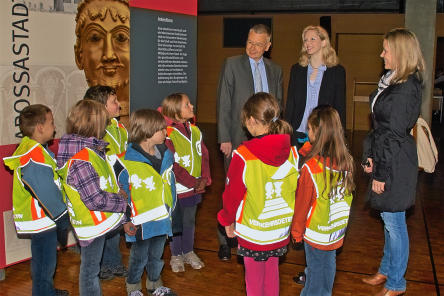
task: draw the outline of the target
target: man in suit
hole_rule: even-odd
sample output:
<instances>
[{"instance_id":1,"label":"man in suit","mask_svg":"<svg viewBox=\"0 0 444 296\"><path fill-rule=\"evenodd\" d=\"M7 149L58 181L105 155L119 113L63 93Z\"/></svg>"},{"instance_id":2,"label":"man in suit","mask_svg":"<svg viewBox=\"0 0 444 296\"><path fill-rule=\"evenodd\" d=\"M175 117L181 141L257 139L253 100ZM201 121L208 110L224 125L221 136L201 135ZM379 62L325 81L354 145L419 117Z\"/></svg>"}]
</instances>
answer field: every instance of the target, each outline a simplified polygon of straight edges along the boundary
<instances>
[{"instance_id":1,"label":"man in suit","mask_svg":"<svg viewBox=\"0 0 444 296\"><path fill-rule=\"evenodd\" d=\"M240 115L244 104L251 95L261 91L273 94L281 105L283 93L283 80L281 67L262 55L268 51L271 45L271 31L268 26L261 24L257 24L252 27L249 32L246 44L246 54L227 58L222 68L220 76L217 94L218 136L218 141L220 144L220 149L224 155L224 163L225 171L227 171L231 158L232 151L238 147L241 143L247 139L247 131L242 127ZM220 245L218 256L222 260L229 260L231 256L231 250L227 243L227 238L223 234L223 229L219 228L218 234Z\"/></svg>"}]
</instances>

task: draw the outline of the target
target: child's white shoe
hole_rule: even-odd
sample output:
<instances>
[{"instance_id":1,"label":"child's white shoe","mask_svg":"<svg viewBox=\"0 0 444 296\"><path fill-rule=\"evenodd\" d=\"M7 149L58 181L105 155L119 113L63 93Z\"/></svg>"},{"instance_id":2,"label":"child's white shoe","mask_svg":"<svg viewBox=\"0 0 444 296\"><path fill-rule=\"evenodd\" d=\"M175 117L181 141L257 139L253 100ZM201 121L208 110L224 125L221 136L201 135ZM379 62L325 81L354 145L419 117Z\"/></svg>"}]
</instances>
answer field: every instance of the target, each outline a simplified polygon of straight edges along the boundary
<instances>
[{"instance_id":1,"label":"child's white shoe","mask_svg":"<svg viewBox=\"0 0 444 296\"><path fill-rule=\"evenodd\" d=\"M191 251L183 255L183 259L184 263L189 264L190 264L193 269L200 269L204 267L205 265L202 261L194 252L195 251Z\"/></svg>"},{"instance_id":2,"label":"child's white shoe","mask_svg":"<svg viewBox=\"0 0 444 296\"><path fill-rule=\"evenodd\" d=\"M150 294L153 296L177 296L177 294L171 290L171 289L167 287L162 286L157 288L153 291L150 291Z\"/></svg>"},{"instance_id":3,"label":"child's white shoe","mask_svg":"<svg viewBox=\"0 0 444 296\"><path fill-rule=\"evenodd\" d=\"M177 273L178 272L184 272L185 270L184 264L184 260L182 255L177 255L179 256L171 256L170 263L171 267L173 272Z\"/></svg>"}]
</instances>

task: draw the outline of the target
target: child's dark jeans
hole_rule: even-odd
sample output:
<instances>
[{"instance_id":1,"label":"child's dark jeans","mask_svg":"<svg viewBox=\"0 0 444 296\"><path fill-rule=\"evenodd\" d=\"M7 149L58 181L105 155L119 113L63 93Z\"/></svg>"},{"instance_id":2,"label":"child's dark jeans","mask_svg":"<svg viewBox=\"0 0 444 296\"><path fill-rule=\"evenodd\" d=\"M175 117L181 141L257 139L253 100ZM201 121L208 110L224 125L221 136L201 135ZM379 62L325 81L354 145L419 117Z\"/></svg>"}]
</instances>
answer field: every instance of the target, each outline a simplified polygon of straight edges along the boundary
<instances>
[{"instance_id":1,"label":"child's dark jeans","mask_svg":"<svg viewBox=\"0 0 444 296\"><path fill-rule=\"evenodd\" d=\"M55 228L50 230L31 235L31 248L32 256L31 263L32 285L32 296L51 296L55 295L55 292L53 284L53 279L56 267L57 255L57 233Z\"/></svg>"}]
</instances>

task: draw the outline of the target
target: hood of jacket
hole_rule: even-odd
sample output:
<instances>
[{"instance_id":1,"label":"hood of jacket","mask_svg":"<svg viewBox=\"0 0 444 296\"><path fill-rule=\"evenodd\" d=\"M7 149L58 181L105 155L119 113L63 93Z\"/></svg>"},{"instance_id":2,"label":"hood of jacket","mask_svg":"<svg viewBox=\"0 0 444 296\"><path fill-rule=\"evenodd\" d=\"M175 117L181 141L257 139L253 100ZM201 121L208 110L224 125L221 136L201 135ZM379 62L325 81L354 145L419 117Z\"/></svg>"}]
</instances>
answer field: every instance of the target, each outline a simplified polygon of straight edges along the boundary
<instances>
[{"instance_id":1,"label":"hood of jacket","mask_svg":"<svg viewBox=\"0 0 444 296\"><path fill-rule=\"evenodd\" d=\"M22 140L12 156L7 157L3 158L4 164L12 170L14 170L27 164L31 159L35 162L44 162L43 157L43 150L45 150L53 159L54 155L49 149L45 149L43 145L32 139L26 136ZM22 157L26 155L27 160L26 164L21 162L23 161Z\"/></svg>"},{"instance_id":2,"label":"hood of jacket","mask_svg":"<svg viewBox=\"0 0 444 296\"><path fill-rule=\"evenodd\" d=\"M97 138L93 137L88 137L90 138L85 137L75 134L64 134L60 140L59 145L57 157L57 165L60 169L69 159L84 148L89 148L95 151L103 151L104 157L105 150L109 143Z\"/></svg>"},{"instance_id":3,"label":"hood of jacket","mask_svg":"<svg viewBox=\"0 0 444 296\"><path fill-rule=\"evenodd\" d=\"M274 135L266 135L262 137L257 137L243 143L251 152L263 162L268 165L276 166L280 166L288 159L290 152L291 147L290 140L290 136L286 134L278 134Z\"/></svg>"}]
</instances>

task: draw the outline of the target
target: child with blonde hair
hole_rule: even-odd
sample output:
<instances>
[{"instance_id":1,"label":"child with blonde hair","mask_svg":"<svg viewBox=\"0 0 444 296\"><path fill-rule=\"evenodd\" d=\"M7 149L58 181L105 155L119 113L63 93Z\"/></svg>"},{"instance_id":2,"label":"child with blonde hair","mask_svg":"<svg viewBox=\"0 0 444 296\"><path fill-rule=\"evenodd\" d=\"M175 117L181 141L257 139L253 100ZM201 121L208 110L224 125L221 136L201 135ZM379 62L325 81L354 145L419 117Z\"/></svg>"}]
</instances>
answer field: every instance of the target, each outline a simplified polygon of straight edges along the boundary
<instances>
[{"instance_id":1,"label":"child with blonde hair","mask_svg":"<svg viewBox=\"0 0 444 296\"><path fill-rule=\"evenodd\" d=\"M294 204L298 175L298 163L299 157L295 147L290 146L291 125L279 118L280 110L278 102L271 94L260 92L250 97L245 104L242 111L242 122L253 138L245 142L235 150L228 170L225 188L223 195L223 209L219 212L217 217L220 224L224 226L228 237L237 236L239 244L238 254L244 257L246 290L248 295L279 295L279 257L286 253L289 241L290 227L294 209Z\"/></svg>"},{"instance_id":2,"label":"child with blonde hair","mask_svg":"<svg viewBox=\"0 0 444 296\"><path fill-rule=\"evenodd\" d=\"M119 231L119 227L123 221L125 210L129 210L126 193L120 188L113 166L117 157L113 159L106 156L106 148L108 143L102 140L105 133L105 129L109 122L108 113L103 104L90 100L81 100L70 110L67 120L67 133L60 140L57 158L58 171L62 179L62 184L67 196L67 205L73 227L81 248L81 261L79 277L79 289L80 295L101 295L101 290L99 278L100 267L106 236L113 236L115 231Z\"/></svg>"},{"instance_id":3,"label":"child with blonde hair","mask_svg":"<svg viewBox=\"0 0 444 296\"><path fill-rule=\"evenodd\" d=\"M291 230L294 243L304 243L307 266L305 270L306 280L301 295L331 295L336 271L336 250L342 246L348 222L354 186L353 177L353 159L346 146L342 126L338 112L333 107L326 105L320 105L313 110L308 119L308 132L309 142L305 143L300 152L303 156L303 165L301 171L296 194L295 209Z\"/></svg>"},{"instance_id":4,"label":"child with blonde hair","mask_svg":"<svg viewBox=\"0 0 444 296\"><path fill-rule=\"evenodd\" d=\"M105 130L105 134L103 140L108 143L106 150L106 155L113 155L115 154L120 157L125 153L127 145L128 133L124 125L116 119L120 116L120 104L117 97L115 89L109 86L96 85L89 88L84 95L84 99L93 100L103 104L109 115L110 121ZM127 277L127 270L122 261L122 256L120 250L120 233L116 231L115 235L106 239L101 265L101 270L99 276L100 279L107 280L117 277Z\"/></svg>"},{"instance_id":5,"label":"child with blonde hair","mask_svg":"<svg viewBox=\"0 0 444 296\"><path fill-rule=\"evenodd\" d=\"M205 187L211 185L208 150L203 142L202 134L199 128L195 125L191 123L194 117L193 107L187 95L183 93L173 93L163 100L161 109L167 123L167 134L166 145L173 152L175 161L173 168L176 178L176 187L182 219L182 234L175 233L170 244L171 252L171 257L170 264L173 272L185 272L184 263L189 264L194 269L201 269L204 265L203 261L198 257L194 251L195 220L197 207L202 199L202 194L205 190Z\"/></svg>"}]
</instances>

